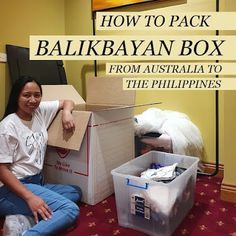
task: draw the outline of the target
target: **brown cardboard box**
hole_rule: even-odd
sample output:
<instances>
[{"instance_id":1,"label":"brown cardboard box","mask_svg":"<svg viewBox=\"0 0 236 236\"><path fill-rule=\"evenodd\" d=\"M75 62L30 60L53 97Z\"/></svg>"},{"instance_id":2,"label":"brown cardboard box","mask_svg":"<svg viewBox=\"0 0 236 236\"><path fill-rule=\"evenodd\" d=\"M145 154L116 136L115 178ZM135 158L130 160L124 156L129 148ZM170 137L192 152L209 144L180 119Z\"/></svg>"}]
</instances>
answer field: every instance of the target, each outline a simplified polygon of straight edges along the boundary
<instances>
[{"instance_id":1,"label":"brown cardboard box","mask_svg":"<svg viewBox=\"0 0 236 236\"><path fill-rule=\"evenodd\" d=\"M122 88L122 78L92 78L87 81L87 99L86 103L71 85L43 85L43 100L71 99L76 103L76 108L73 114L75 119L76 127L74 133L65 133L63 130L60 117L61 113L58 114L49 129L49 139L45 162L45 175L46 181L56 183L74 184L81 187L83 194L82 202L93 205L101 201L114 192L111 170L126 162L134 157L134 141L133 118L133 110L135 99L135 91L124 91Z\"/></svg>"}]
</instances>

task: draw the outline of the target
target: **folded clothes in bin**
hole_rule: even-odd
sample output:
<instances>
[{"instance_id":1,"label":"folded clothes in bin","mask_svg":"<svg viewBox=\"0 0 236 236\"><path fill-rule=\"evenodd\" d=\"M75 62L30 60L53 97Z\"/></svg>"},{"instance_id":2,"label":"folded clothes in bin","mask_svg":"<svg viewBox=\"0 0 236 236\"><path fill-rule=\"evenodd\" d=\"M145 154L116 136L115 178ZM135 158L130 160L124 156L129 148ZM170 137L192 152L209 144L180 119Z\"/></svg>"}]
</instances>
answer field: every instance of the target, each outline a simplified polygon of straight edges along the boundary
<instances>
[{"instance_id":1,"label":"folded clothes in bin","mask_svg":"<svg viewBox=\"0 0 236 236\"><path fill-rule=\"evenodd\" d=\"M145 171L141 173L141 178L149 179L152 180L157 181L168 180L172 180L176 177L176 173L175 171L178 164L179 163L174 163L173 165L167 166L162 167L157 169L148 169Z\"/></svg>"}]
</instances>

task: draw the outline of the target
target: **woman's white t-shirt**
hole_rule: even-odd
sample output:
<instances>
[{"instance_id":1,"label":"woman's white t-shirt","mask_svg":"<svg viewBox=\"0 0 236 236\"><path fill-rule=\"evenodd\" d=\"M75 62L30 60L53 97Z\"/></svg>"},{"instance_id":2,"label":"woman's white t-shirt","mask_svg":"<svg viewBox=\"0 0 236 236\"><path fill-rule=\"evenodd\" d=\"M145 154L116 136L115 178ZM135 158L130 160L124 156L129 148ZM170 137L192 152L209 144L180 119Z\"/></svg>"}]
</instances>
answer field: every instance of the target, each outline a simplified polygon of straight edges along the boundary
<instances>
[{"instance_id":1,"label":"woman's white t-shirt","mask_svg":"<svg viewBox=\"0 0 236 236\"><path fill-rule=\"evenodd\" d=\"M22 120L14 113L10 114L1 121L0 126L0 163L10 163L10 169L15 176L19 179L23 178L27 176L31 176L40 173L43 167L45 152L46 150L48 137L47 130L50 124L54 118L58 110L59 106L59 101L52 101L48 102L41 102L38 108L34 113L31 121L27 122ZM4 185L0 181L0 186Z\"/></svg>"}]
</instances>

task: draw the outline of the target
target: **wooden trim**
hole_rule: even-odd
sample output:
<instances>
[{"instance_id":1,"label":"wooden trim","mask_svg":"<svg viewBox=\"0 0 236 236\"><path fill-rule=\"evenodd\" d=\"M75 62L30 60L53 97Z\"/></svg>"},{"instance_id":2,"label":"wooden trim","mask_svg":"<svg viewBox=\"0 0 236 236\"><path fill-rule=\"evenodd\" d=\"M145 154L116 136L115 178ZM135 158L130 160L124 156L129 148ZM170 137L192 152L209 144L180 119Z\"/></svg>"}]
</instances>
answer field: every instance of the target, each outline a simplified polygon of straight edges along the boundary
<instances>
[{"instance_id":1,"label":"wooden trim","mask_svg":"<svg viewBox=\"0 0 236 236\"><path fill-rule=\"evenodd\" d=\"M232 202L236 203L236 186L232 185L230 185L222 183L221 186L221 200L225 201Z\"/></svg>"},{"instance_id":2,"label":"wooden trim","mask_svg":"<svg viewBox=\"0 0 236 236\"><path fill-rule=\"evenodd\" d=\"M154 1L152 0L128 0L124 1L118 0L112 0L108 1L100 0L92 0L92 11L106 10L119 7L123 7L129 5L137 4L140 3L144 3Z\"/></svg>"},{"instance_id":3,"label":"wooden trim","mask_svg":"<svg viewBox=\"0 0 236 236\"><path fill-rule=\"evenodd\" d=\"M213 173L215 170L215 164L206 162L201 163L203 164L204 172L209 173ZM223 164L219 164L219 170L217 175L216 176L220 178L223 178L224 176L224 166Z\"/></svg>"}]
</instances>

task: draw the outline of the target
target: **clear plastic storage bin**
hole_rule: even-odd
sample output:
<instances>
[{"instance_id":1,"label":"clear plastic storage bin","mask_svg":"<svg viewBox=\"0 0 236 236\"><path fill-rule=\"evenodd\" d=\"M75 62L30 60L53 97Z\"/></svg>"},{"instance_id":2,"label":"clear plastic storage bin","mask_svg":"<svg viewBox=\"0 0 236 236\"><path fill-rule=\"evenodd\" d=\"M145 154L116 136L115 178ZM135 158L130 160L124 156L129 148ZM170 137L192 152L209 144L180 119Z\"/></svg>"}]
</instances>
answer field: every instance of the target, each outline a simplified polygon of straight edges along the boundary
<instances>
[{"instance_id":1,"label":"clear plastic storage bin","mask_svg":"<svg viewBox=\"0 0 236 236\"><path fill-rule=\"evenodd\" d=\"M113 177L117 212L119 225L144 232L150 235L161 236L167 236L172 234L192 207L194 203L194 198L198 163L199 159L195 157L185 156L155 151L151 151L130 161L111 171ZM183 172L170 182L158 182L141 178L139 177L141 173L149 168L152 163L158 163L164 166L168 166L178 162L178 167L183 168Z\"/></svg>"}]
</instances>

